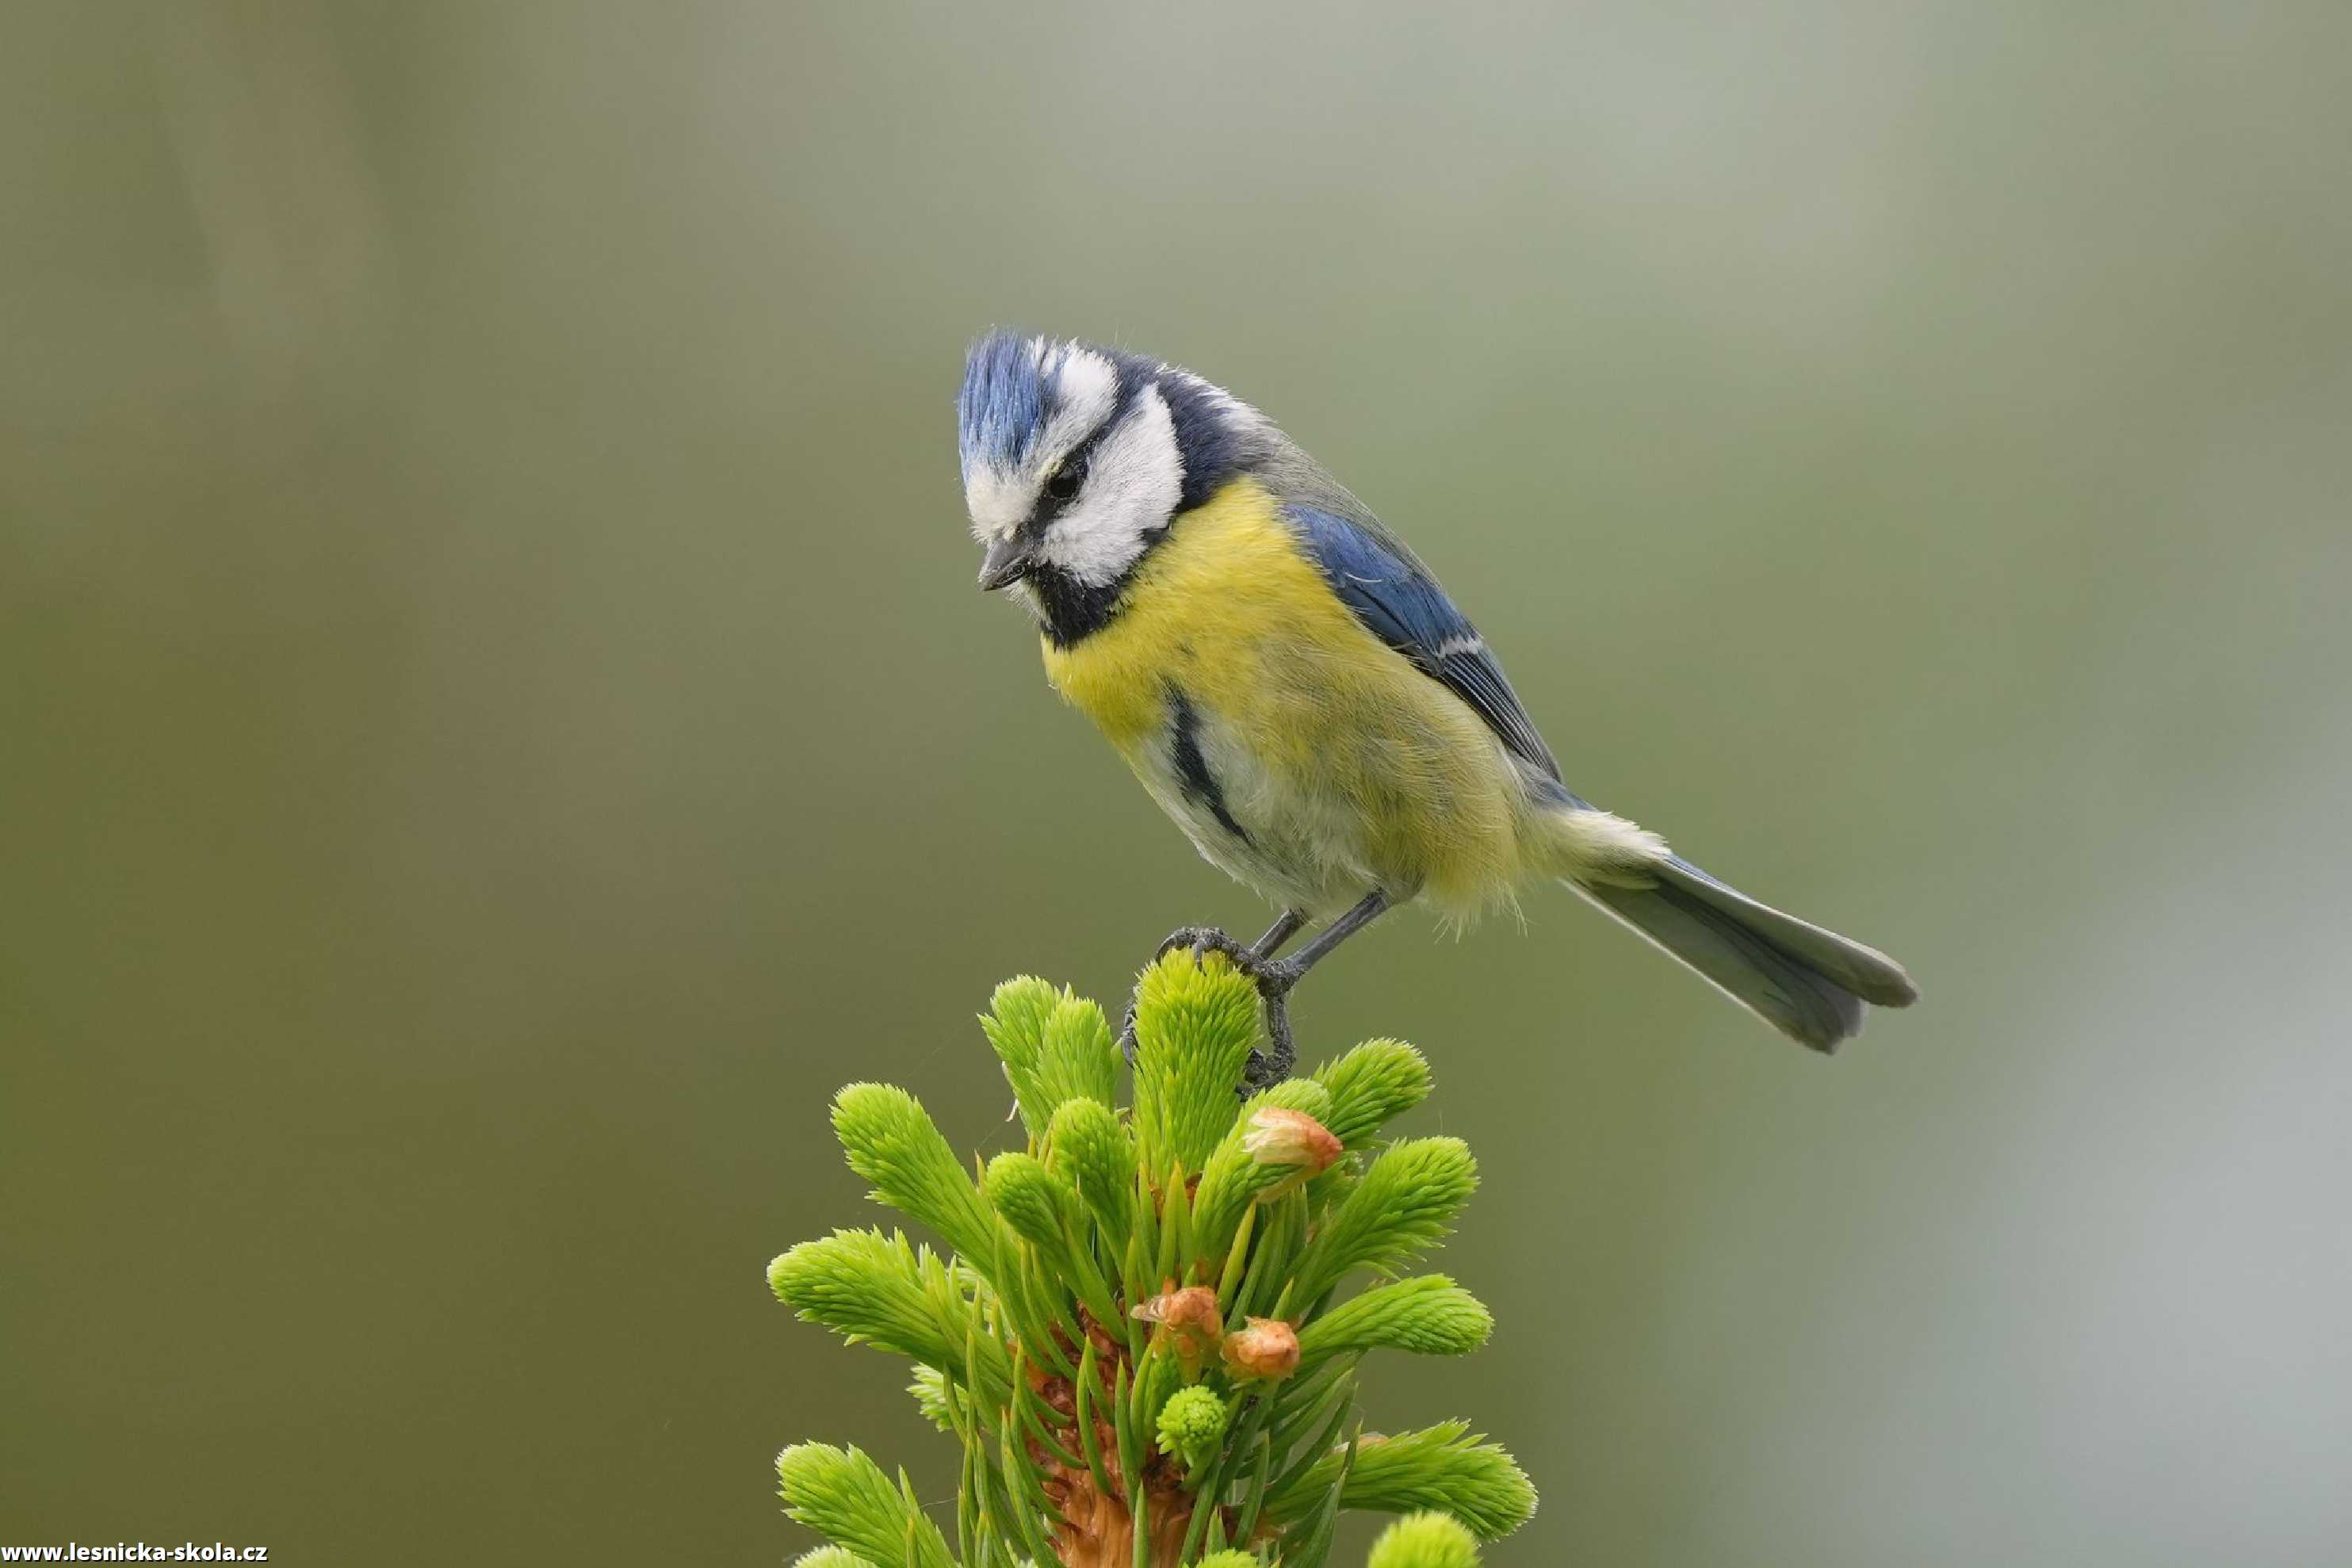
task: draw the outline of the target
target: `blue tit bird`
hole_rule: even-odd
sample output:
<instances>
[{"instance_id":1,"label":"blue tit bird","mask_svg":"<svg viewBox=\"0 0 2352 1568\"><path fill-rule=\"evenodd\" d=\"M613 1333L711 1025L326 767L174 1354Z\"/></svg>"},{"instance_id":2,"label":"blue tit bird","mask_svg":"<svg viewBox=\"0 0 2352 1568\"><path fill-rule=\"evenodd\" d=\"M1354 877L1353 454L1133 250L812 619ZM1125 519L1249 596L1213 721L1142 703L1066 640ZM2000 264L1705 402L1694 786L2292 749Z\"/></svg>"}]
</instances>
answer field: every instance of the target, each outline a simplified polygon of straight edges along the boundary
<instances>
[{"instance_id":1,"label":"blue tit bird","mask_svg":"<svg viewBox=\"0 0 2352 1568\"><path fill-rule=\"evenodd\" d=\"M971 348L959 401L961 473L971 525L984 552L979 585L1023 599L1039 626L1048 679L1102 730L1149 792L1208 860L1279 906L1276 925L1249 947L1199 927L1170 939L1223 950L1258 982L1272 1048L1253 1077L1277 1077L1290 1066L1285 998L1307 971L1388 910L1418 899L1457 921L1514 897L1531 878L1559 880L1794 1040L1825 1053L1860 1030L1867 1005L1905 1007L1918 994L1905 969L1880 952L1748 898L1675 854L1659 836L1574 795L1485 639L1412 551L1259 411L1190 371L1125 351L997 331ZM1280 949L1315 921L1328 921L1290 957Z\"/></svg>"}]
</instances>

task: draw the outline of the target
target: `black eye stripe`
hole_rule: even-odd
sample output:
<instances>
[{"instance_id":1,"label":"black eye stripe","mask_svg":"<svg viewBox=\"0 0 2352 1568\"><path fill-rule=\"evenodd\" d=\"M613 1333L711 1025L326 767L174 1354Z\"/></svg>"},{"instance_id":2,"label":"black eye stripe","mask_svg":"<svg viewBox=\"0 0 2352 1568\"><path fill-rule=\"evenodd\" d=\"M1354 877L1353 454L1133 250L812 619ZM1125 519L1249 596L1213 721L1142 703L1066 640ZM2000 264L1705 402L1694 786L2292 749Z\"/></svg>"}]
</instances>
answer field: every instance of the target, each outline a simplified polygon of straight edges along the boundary
<instances>
[{"instance_id":1,"label":"black eye stripe","mask_svg":"<svg viewBox=\"0 0 2352 1568\"><path fill-rule=\"evenodd\" d=\"M1032 521L1040 529L1060 515L1078 495L1091 467L1094 455L1118 419L1116 415L1082 441L1053 469L1041 487L1039 500Z\"/></svg>"},{"instance_id":2,"label":"black eye stripe","mask_svg":"<svg viewBox=\"0 0 2352 1568\"><path fill-rule=\"evenodd\" d=\"M1029 525L1041 530L1060 515L1082 487L1097 450L1110 434L1125 423L1144 386L1150 382L1150 369L1143 361L1121 356L1118 363L1118 390L1111 408L1103 419L1066 457L1040 488L1039 499ZM1072 479L1067 490L1057 490L1057 481L1065 475Z\"/></svg>"}]
</instances>

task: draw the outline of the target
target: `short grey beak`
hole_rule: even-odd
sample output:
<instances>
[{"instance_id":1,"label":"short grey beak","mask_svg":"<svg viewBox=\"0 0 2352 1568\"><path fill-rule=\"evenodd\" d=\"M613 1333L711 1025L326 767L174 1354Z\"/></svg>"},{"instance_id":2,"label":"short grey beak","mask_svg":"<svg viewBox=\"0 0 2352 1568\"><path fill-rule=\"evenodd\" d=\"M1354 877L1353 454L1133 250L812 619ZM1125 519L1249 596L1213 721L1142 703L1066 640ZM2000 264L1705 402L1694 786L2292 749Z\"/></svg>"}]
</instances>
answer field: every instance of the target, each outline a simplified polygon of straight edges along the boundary
<instances>
[{"instance_id":1,"label":"short grey beak","mask_svg":"<svg viewBox=\"0 0 2352 1568\"><path fill-rule=\"evenodd\" d=\"M978 584L984 592L999 590L1024 577L1030 568L1027 542L1016 535L992 542L986 551L978 579Z\"/></svg>"}]
</instances>

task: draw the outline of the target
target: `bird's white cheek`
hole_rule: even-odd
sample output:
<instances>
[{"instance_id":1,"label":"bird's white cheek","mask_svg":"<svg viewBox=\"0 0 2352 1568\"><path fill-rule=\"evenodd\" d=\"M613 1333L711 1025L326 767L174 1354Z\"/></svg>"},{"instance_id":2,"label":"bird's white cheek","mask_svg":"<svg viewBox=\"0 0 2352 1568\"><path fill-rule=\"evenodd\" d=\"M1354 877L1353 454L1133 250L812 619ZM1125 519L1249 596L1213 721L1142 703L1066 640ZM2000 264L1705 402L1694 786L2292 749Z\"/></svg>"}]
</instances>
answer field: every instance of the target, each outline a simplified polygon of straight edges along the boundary
<instances>
[{"instance_id":1,"label":"bird's white cheek","mask_svg":"<svg viewBox=\"0 0 2352 1568\"><path fill-rule=\"evenodd\" d=\"M1067 512L1050 528L1039 553L1042 559L1081 583L1099 586L1114 582L1141 552L1141 541L1135 529L1117 514L1103 509Z\"/></svg>"},{"instance_id":2,"label":"bird's white cheek","mask_svg":"<svg viewBox=\"0 0 2352 1568\"><path fill-rule=\"evenodd\" d=\"M1150 534L1165 525L1181 495L1182 468L1169 408L1156 388L1145 391L1130 415L1098 447L1079 500L1048 527L1040 552L1043 558L1081 582L1098 586L1113 584L1141 553Z\"/></svg>"}]
</instances>

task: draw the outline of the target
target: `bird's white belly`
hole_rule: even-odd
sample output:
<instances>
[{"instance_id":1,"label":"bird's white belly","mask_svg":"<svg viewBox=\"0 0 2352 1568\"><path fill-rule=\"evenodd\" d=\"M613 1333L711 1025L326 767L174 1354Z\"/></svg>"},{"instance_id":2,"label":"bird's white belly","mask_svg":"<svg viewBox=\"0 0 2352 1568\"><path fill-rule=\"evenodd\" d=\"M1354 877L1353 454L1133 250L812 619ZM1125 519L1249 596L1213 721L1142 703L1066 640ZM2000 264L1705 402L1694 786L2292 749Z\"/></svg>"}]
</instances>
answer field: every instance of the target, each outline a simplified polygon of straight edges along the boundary
<instances>
[{"instance_id":1,"label":"bird's white belly","mask_svg":"<svg viewBox=\"0 0 2352 1568\"><path fill-rule=\"evenodd\" d=\"M1131 759L1150 793L1210 862L1283 907L1317 916L1339 911L1358 900L1378 882L1364 851L1362 808L1334 787L1329 778L1274 767L1251 746L1243 731L1211 710L1192 706L1188 724L1176 721ZM1188 756L1183 738L1188 729L1194 746Z\"/></svg>"}]
</instances>

